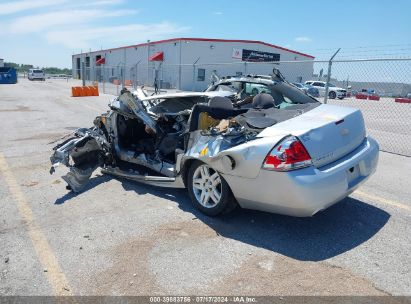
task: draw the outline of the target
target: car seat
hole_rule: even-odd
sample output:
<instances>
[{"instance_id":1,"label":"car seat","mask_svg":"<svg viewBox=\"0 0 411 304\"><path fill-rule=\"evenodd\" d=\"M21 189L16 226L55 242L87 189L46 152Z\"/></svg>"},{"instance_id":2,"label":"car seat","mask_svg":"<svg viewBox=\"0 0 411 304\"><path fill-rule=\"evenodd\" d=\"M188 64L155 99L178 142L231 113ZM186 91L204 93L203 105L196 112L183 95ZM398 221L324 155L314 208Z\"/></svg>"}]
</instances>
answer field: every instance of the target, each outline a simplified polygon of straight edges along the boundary
<instances>
[{"instance_id":1,"label":"car seat","mask_svg":"<svg viewBox=\"0 0 411 304\"><path fill-rule=\"evenodd\" d=\"M234 108L231 100L228 98L227 97L215 96L210 99L208 103L208 106L215 109L222 109L231 110Z\"/></svg>"},{"instance_id":2,"label":"car seat","mask_svg":"<svg viewBox=\"0 0 411 304\"><path fill-rule=\"evenodd\" d=\"M255 96L254 97L252 103L252 108L257 109L266 109L270 108L275 107L275 101L273 97L269 94L265 93L260 93Z\"/></svg>"},{"instance_id":3,"label":"car seat","mask_svg":"<svg viewBox=\"0 0 411 304\"><path fill-rule=\"evenodd\" d=\"M197 104L193 107L192 112L189 119L189 127L188 131L190 132L201 129L206 129L211 126L218 124L220 120L225 119L239 115L245 113L248 109L234 109L233 105L231 100L225 97L215 96L210 99L207 105L201 104Z\"/></svg>"}]
</instances>

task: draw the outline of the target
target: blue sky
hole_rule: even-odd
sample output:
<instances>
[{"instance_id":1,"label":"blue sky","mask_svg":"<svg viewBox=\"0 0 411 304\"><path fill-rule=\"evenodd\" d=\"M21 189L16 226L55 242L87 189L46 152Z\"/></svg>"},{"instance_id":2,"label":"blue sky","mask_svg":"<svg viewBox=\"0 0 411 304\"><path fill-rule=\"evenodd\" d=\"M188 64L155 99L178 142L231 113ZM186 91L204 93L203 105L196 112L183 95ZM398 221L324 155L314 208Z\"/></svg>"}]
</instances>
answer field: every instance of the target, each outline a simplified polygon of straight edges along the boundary
<instances>
[{"instance_id":1,"label":"blue sky","mask_svg":"<svg viewBox=\"0 0 411 304\"><path fill-rule=\"evenodd\" d=\"M114 0L20 0L16 1L0 0L0 58L19 63L30 63L40 66L71 67L71 54L85 50L107 48L144 42L148 39L155 40L177 37L195 37L260 40L311 54L320 59L327 58L337 47L343 47L340 58L356 58L392 56L411 57L411 0L356 0L264 1L222 0L216 1L176 0L172 1L152 0L148 1Z\"/></svg>"}]
</instances>

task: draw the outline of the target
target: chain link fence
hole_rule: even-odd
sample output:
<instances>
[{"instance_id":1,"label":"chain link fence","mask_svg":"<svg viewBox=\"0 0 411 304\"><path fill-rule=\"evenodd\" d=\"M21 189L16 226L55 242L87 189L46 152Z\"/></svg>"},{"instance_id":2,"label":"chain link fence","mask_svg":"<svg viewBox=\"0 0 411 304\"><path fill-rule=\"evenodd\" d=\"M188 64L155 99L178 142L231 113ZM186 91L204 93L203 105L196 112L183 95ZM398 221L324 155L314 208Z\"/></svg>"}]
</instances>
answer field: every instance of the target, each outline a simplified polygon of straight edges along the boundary
<instances>
[{"instance_id":1,"label":"chain link fence","mask_svg":"<svg viewBox=\"0 0 411 304\"><path fill-rule=\"evenodd\" d=\"M305 61L286 61L267 63L238 62L230 63L169 65L156 63L127 65L109 66L104 65L92 67L85 66L83 71L74 69L73 78L81 78L82 74L87 85L94 83L99 85L100 92L117 95L123 86L130 87L145 86L149 93L154 92L155 83L161 92L180 90L202 91L218 76L238 76L252 74L271 74L273 67L278 68L287 80L294 83L304 83L309 80L317 88L319 95L316 99L325 103L357 108L362 111L366 124L368 134L377 139L380 145L381 150L411 157L411 59L368 59L364 60Z\"/></svg>"},{"instance_id":2,"label":"chain link fence","mask_svg":"<svg viewBox=\"0 0 411 304\"><path fill-rule=\"evenodd\" d=\"M328 95L325 94L327 88L318 87L320 95L317 99L322 102L336 105L353 107L362 110L367 129L367 133L379 142L381 151L384 151L407 156L411 156L411 59L368 59L366 60L335 60L331 62L325 61L315 61L313 67L313 74L310 80L322 83L328 84ZM294 68L294 73L288 76L288 81L294 81L298 75L298 68ZM338 90L345 91L346 97L338 99ZM330 69L330 75L327 74Z\"/></svg>"}]
</instances>

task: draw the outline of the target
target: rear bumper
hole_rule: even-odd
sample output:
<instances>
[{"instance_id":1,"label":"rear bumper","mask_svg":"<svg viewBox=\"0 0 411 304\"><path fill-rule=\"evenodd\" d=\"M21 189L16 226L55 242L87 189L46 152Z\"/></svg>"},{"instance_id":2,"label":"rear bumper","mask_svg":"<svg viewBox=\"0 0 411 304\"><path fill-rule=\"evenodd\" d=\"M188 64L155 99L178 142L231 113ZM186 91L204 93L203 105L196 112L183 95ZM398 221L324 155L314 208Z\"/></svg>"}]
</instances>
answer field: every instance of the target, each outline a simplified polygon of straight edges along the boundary
<instances>
[{"instance_id":1,"label":"rear bumper","mask_svg":"<svg viewBox=\"0 0 411 304\"><path fill-rule=\"evenodd\" d=\"M345 98L346 96L346 92L338 92L337 90L336 94L337 98Z\"/></svg>"},{"instance_id":2,"label":"rear bumper","mask_svg":"<svg viewBox=\"0 0 411 304\"><path fill-rule=\"evenodd\" d=\"M227 175L224 176L231 188L240 205L245 208L253 209L295 216L310 216L330 206L346 197L365 181L375 172L378 161L379 146L375 140L368 136L359 147L341 159L321 168L310 167L288 172L280 172L261 170L259 175L255 180Z\"/></svg>"}]
</instances>

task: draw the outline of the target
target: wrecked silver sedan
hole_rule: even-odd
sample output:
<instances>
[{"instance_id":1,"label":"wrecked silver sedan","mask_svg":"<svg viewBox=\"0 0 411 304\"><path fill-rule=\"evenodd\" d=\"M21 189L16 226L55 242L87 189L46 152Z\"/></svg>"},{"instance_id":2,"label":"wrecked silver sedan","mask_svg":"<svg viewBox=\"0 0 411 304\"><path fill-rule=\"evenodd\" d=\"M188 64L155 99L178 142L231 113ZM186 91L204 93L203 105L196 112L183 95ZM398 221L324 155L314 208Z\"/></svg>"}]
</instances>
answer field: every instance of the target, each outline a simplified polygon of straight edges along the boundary
<instances>
[{"instance_id":1,"label":"wrecked silver sedan","mask_svg":"<svg viewBox=\"0 0 411 304\"><path fill-rule=\"evenodd\" d=\"M278 72L273 78L245 77L237 80L264 88L264 93L245 94L246 90L238 91L219 89L209 92L191 92L146 96L142 90L131 92L125 89L111 102L109 111L97 117L92 128L79 129L69 138L57 145L51 158L51 174L60 163L69 168L69 172L63 177L72 191L80 192L94 171L101 166L103 173L148 184L167 187L186 187L194 205L205 214L212 216L231 211L238 205L242 207L296 216L311 216L348 196L376 170L378 159L378 143L366 135L362 114L358 109L322 104L286 82ZM229 87L234 80L227 79L221 83Z\"/></svg>"}]
</instances>

